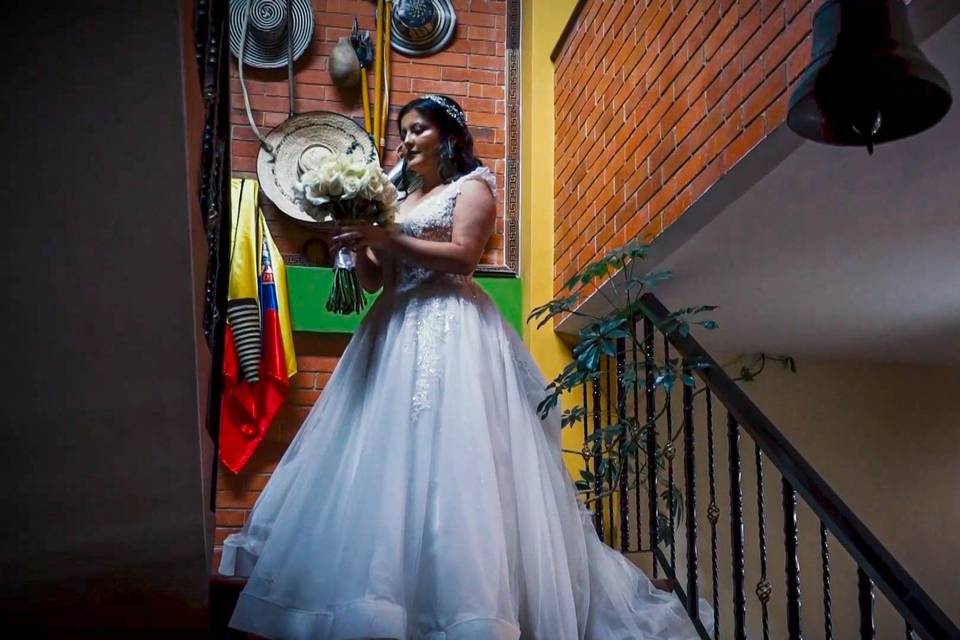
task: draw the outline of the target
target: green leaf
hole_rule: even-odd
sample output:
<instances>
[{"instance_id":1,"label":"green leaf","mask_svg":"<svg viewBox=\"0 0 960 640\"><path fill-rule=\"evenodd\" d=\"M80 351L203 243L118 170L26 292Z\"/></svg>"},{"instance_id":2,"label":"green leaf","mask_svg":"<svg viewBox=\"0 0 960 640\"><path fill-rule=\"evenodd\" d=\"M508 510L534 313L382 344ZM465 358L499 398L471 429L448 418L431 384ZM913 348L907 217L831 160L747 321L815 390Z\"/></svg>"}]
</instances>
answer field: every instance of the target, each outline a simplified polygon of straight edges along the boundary
<instances>
[{"instance_id":1,"label":"green leaf","mask_svg":"<svg viewBox=\"0 0 960 640\"><path fill-rule=\"evenodd\" d=\"M658 511L657 516L659 539L661 543L670 544L673 540L673 533L668 516Z\"/></svg>"},{"instance_id":2,"label":"green leaf","mask_svg":"<svg viewBox=\"0 0 960 640\"><path fill-rule=\"evenodd\" d=\"M538 414L541 419L546 419L550 413L558 404L560 395L558 391L550 394L538 404L537 409Z\"/></svg>"},{"instance_id":3,"label":"green leaf","mask_svg":"<svg viewBox=\"0 0 960 640\"><path fill-rule=\"evenodd\" d=\"M579 294L575 293L566 297L557 298L533 309L528 316L527 321L528 323L535 319L540 318L537 328L541 328L551 319L563 313L573 310L579 300Z\"/></svg>"},{"instance_id":4,"label":"green leaf","mask_svg":"<svg viewBox=\"0 0 960 640\"><path fill-rule=\"evenodd\" d=\"M604 321L600 325L598 331L599 335L608 335L615 330L620 329L626 324L626 320L621 317L615 317Z\"/></svg>"},{"instance_id":5,"label":"green leaf","mask_svg":"<svg viewBox=\"0 0 960 640\"><path fill-rule=\"evenodd\" d=\"M655 381L655 385L663 386L667 393L670 393L676 378L675 374L670 371L663 372L656 376Z\"/></svg>"},{"instance_id":6,"label":"green leaf","mask_svg":"<svg viewBox=\"0 0 960 640\"><path fill-rule=\"evenodd\" d=\"M623 385L629 387L636 385L641 390L645 388L645 378L639 376L637 372L633 368L627 367L624 372L622 377Z\"/></svg>"},{"instance_id":7,"label":"green leaf","mask_svg":"<svg viewBox=\"0 0 960 640\"><path fill-rule=\"evenodd\" d=\"M616 351L614 343L607 340L603 340L600 344L602 352L606 355L611 358L616 356Z\"/></svg>"},{"instance_id":8,"label":"green leaf","mask_svg":"<svg viewBox=\"0 0 960 640\"><path fill-rule=\"evenodd\" d=\"M577 424L585 418L586 414L586 409L582 406L577 406L563 412L561 420L561 428L565 428Z\"/></svg>"},{"instance_id":9,"label":"green leaf","mask_svg":"<svg viewBox=\"0 0 960 640\"><path fill-rule=\"evenodd\" d=\"M667 269L663 271L652 272L640 277L635 277L631 278L626 281L626 288L629 290L639 287L653 292L659 283L666 281L673 277L673 273Z\"/></svg>"},{"instance_id":10,"label":"green leaf","mask_svg":"<svg viewBox=\"0 0 960 640\"><path fill-rule=\"evenodd\" d=\"M580 279L581 275L580 273L576 273L564 283L562 288L566 290L570 290L577 285Z\"/></svg>"}]
</instances>

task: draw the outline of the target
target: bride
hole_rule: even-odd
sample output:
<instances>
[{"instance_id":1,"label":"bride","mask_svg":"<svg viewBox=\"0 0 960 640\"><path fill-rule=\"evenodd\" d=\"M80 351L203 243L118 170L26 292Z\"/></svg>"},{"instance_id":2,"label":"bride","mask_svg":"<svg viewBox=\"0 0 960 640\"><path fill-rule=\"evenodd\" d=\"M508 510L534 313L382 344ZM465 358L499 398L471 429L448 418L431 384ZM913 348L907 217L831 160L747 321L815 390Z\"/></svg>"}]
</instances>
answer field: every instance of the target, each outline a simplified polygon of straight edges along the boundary
<instances>
[{"instance_id":1,"label":"bride","mask_svg":"<svg viewBox=\"0 0 960 640\"><path fill-rule=\"evenodd\" d=\"M249 577L229 625L264 637L297 639L550 640L696 639L697 635L677 597L656 586L629 561L599 540L561 460L559 414L541 422L535 410L546 384L526 348L471 277L495 225L494 177L475 157L465 115L454 99L432 94L409 103L399 113L404 184L415 174L420 187L409 191L391 227L357 226L341 228L333 242L358 248L358 272L366 290L384 289L347 347L329 383L276 468L240 532L225 539L219 572Z\"/></svg>"}]
</instances>

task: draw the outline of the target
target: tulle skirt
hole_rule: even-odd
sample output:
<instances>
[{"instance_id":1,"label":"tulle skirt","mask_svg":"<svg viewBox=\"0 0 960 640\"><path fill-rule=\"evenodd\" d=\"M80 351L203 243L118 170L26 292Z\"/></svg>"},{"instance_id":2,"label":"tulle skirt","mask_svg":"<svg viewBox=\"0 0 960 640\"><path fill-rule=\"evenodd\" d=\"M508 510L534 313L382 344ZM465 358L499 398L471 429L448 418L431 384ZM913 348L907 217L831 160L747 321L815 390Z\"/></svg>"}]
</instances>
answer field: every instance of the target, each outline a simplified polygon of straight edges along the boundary
<instances>
[{"instance_id":1,"label":"tulle skirt","mask_svg":"<svg viewBox=\"0 0 960 640\"><path fill-rule=\"evenodd\" d=\"M339 640L377 638L448 640L596 640L693 639L697 636L676 596L655 589L639 569L599 540L580 502L561 459L559 415L541 421L535 412L546 384L526 348L479 287L468 279L442 278L405 292L382 294L351 340L328 384L259 497L242 531L225 539L220 573L249 577L229 625L270 638Z\"/></svg>"}]
</instances>

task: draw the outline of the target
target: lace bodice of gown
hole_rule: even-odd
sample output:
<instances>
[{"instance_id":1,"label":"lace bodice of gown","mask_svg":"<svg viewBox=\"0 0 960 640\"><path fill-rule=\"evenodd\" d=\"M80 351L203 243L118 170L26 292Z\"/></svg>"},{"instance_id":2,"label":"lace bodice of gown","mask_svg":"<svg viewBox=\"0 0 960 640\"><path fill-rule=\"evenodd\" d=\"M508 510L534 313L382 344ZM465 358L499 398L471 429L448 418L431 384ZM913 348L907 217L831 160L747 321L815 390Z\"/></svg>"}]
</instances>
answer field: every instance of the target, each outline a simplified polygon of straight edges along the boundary
<instances>
[{"instance_id":1,"label":"lace bodice of gown","mask_svg":"<svg viewBox=\"0 0 960 640\"><path fill-rule=\"evenodd\" d=\"M397 216L396 223L404 234L423 239L438 241L450 241L452 233L454 209L463 184L469 180L478 180L487 184L493 193L495 189L495 179L490 170L482 166L437 189L437 193L431 193L409 210ZM405 292L427 281L441 281L462 282L470 277L445 273L432 270L415 263L400 260L396 263L394 275L394 291Z\"/></svg>"}]
</instances>

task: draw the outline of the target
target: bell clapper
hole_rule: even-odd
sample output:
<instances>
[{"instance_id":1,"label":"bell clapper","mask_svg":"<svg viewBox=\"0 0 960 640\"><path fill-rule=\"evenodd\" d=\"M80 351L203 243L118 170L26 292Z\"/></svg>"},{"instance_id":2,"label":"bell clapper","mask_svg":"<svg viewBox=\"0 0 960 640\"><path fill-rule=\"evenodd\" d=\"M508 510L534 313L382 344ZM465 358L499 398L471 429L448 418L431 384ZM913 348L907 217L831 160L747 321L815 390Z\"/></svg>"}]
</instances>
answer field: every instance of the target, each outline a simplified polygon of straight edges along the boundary
<instances>
[{"instance_id":1,"label":"bell clapper","mask_svg":"<svg viewBox=\"0 0 960 640\"><path fill-rule=\"evenodd\" d=\"M875 110L875 117L864 119L868 122L873 121L868 133L863 133L857 123L851 125L852 131L865 140L865 144L869 155L873 155L874 141L880 129L882 122L882 114L879 110Z\"/></svg>"}]
</instances>

